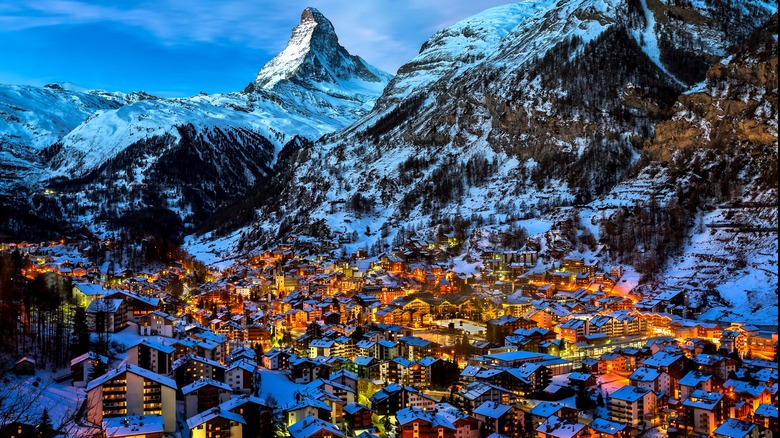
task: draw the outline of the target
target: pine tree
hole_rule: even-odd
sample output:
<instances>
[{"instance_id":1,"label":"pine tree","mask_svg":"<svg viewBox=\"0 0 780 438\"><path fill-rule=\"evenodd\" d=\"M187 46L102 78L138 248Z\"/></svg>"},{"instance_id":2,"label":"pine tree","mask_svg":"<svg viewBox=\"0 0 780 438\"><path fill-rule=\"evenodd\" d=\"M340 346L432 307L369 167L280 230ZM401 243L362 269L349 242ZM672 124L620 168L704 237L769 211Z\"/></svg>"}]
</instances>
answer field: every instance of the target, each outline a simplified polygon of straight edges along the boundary
<instances>
[{"instance_id":1,"label":"pine tree","mask_svg":"<svg viewBox=\"0 0 780 438\"><path fill-rule=\"evenodd\" d=\"M53 425L50 416L46 407L45 406L40 419L40 422L37 427L38 429L38 437L45 438L52 437L55 435Z\"/></svg>"}]
</instances>

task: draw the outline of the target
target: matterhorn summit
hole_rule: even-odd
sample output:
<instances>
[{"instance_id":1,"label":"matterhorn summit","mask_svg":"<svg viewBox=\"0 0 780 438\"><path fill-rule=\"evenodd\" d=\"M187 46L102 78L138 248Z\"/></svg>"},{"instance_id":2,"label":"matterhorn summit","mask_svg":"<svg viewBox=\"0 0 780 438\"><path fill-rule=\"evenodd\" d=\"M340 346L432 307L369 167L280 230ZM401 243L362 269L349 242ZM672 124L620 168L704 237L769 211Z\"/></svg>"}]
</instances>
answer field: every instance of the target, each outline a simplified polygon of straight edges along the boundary
<instances>
[{"instance_id":1,"label":"matterhorn summit","mask_svg":"<svg viewBox=\"0 0 780 438\"><path fill-rule=\"evenodd\" d=\"M350 54L339 42L333 24L315 8L308 7L302 13L300 22L292 31L287 47L269 62L259 71L255 83L257 89L281 91L292 85L342 98L352 98L361 102L373 102L393 76L366 63L362 58Z\"/></svg>"}]
</instances>

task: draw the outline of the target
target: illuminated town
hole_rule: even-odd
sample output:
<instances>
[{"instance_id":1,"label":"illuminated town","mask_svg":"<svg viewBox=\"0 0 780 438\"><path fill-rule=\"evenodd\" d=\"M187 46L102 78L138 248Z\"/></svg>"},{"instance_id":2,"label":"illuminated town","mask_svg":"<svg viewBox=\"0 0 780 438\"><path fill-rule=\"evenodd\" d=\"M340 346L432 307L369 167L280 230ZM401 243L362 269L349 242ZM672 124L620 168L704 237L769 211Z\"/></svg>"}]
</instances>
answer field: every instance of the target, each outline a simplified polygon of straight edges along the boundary
<instances>
[{"instance_id":1,"label":"illuminated town","mask_svg":"<svg viewBox=\"0 0 780 438\"><path fill-rule=\"evenodd\" d=\"M90 340L59 366L41 363L42 350L19 345L18 350L32 352L11 365L20 379L46 379L36 403L45 404L53 394L66 394L46 412L72 414L66 436L159 437L168 435L198 437L489 437L668 436L773 437L777 429L777 327L756 327L736 321L698 321L686 301L686 290L646 290L627 283L621 266L606 266L556 249L546 270L533 238L518 249L499 248L482 251L470 275L457 272L452 255L458 239L446 235L432 240L410 238L394 251L369 257L365 249L346 255L337 243L291 238L256 256L213 271L187 257L155 270L113 272L112 263L92 264L89 253L117 244L111 241L2 244L3 273L15 264L26 281L44 284L44 290L59 294L64 321L75 331L74 314L83 313ZM48 330L27 319L30 313L22 306L15 339L35 343L37 330ZM3 436L36 436L38 423L19 421L3 428Z\"/></svg>"}]
</instances>

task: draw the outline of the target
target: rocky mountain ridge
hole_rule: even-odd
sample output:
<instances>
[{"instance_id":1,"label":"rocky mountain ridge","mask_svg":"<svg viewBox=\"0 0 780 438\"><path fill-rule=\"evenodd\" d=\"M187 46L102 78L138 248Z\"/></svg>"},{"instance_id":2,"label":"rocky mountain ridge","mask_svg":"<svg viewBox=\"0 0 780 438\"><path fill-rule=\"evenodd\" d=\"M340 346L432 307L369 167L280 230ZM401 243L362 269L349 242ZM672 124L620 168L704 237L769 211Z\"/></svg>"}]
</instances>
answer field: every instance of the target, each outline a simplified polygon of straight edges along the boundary
<instances>
[{"instance_id":1,"label":"rocky mountain ridge","mask_svg":"<svg viewBox=\"0 0 780 438\"><path fill-rule=\"evenodd\" d=\"M37 196L33 207L44 217L65 217L67 222L88 224L94 231L113 228L124 213L150 208L171 210L190 229L230 199L242 196L273 168L278 153L296 138L316 139L327 133L347 126L369 110L391 76L369 65L340 46L332 24L314 8L306 8L286 50L261 69L258 78L273 77L273 84L259 80L242 92L213 95L202 94L187 98L161 99L141 92L128 94L84 90L68 84L43 87L0 86L6 126L0 129L0 147L9 160L0 165L7 181L0 189L9 194L21 192L30 197L48 187L47 196ZM303 54L295 63L279 63L293 50Z\"/></svg>"}]
</instances>

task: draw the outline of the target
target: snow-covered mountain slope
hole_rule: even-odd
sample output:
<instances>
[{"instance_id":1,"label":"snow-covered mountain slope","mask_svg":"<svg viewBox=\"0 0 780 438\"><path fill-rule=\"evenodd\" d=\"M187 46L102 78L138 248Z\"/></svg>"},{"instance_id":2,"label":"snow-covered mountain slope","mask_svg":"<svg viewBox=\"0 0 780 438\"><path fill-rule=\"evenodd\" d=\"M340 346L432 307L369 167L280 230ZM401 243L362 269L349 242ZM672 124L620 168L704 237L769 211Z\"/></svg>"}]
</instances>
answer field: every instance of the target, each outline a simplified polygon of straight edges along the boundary
<instances>
[{"instance_id":1,"label":"snow-covered mountain slope","mask_svg":"<svg viewBox=\"0 0 780 438\"><path fill-rule=\"evenodd\" d=\"M603 252L606 262L635 264L648 278L664 276L670 254L683 254L691 240L691 218L710 213L715 206L680 201L675 177L658 164L643 172L649 158L635 166L642 152L667 147L648 143L666 121L691 118L678 111L678 96L695 94L710 68L734 46L745 44L749 34L777 12L777 4L761 1L730 3L623 0L583 0L528 3L498 8L436 34L389 85L373 110L353 125L300 150L274 189L282 196L258 201L258 220L251 225L236 222L232 235L224 228L209 236L246 249L289 232L348 240L354 231L362 242L385 250L400 227L430 228L440 224L466 223L467 230L487 220L510 228L533 216L558 223L560 207L577 205L589 212L590 227L598 232L603 222L605 246L624 240L611 234L612 213L628 219L637 206L657 223L669 225L676 234L665 236L661 229L637 228L659 238L637 243L629 260L625 249ZM770 120L746 122L744 132L773 130ZM465 45L474 55L460 55L461 34L479 43ZM664 207L654 217L647 202L652 199ZM670 131L665 127L658 135L662 138Z\"/></svg>"},{"instance_id":2,"label":"snow-covered mountain slope","mask_svg":"<svg viewBox=\"0 0 780 438\"><path fill-rule=\"evenodd\" d=\"M110 218L128 210L153 207L173 209L191 226L206 217L227 200L244 194L262 177L267 177L281 149L297 137L315 140L325 134L349 125L370 110L391 76L348 53L339 43L332 24L315 9L305 10L285 50L260 70L257 81L241 92L213 95L200 94L189 98L161 99L141 93L126 94L84 90L71 84L61 84L49 88L9 87L0 90L4 117L14 122L5 129L0 125L0 134L14 141L2 151L24 162L6 172L13 176L22 165L30 172L22 179L28 191L37 192L45 185L56 190L59 200L42 202L48 212L57 211L91 220ZM165 194L169 199L149 198L133 188ZM83 200L86 191L113 200L108 210L98 196ZM191 179L193 169L208 173L198 181Z\"/></svg>"},{"instance_id":3,"label":"snow-covered mountain slope","mask_svg":"<svg viewBox=\"0 0 780 438\"><path fill-rule=\"evenodd\" d=\"M96 111L113 109L123 105L118 100L78 91L70 91L57 84L42 87L0 85L0 182L1 192L11 188L31 178L31 173L41 169L44 165L46 149L80 124Z\"/></svg>"},{"instance_id":4,"label":"snow-covered mountain slope","mask_svg":"<svg viewBox=\"0 0 780 438\"><path fill-rule=\"evenodd\" d=\"M62 147L50 166L65 175L82 176L112 157L137 140L167 134L176 136L176 128L189 123L197 130L216 128L224 130L233 127L257 132L272 142L279 149L296 135L315 140L324 134L346 126L370 109L392 76L369 65L359 57L349 54L338 42L338 38L332 25L320 12L308 7L302 14L300 24L294 28L286 49L265 65L258 74L254 90L220 95L200 95L184 99L142 101L115 110L97 113L62 139Z\"/></svg>"},{"instance_id":5,"label":"snow-covered mountain slope","mask_svg":"<svg viewBox=\"0 0 780 438\"><path fill-rule=\"evenodd\" d=\"M530 0L522 3L513 3L492 8L475 15L437 32L423 44L418 55L400 68L375 107L374 112L378 113L387 109L419 91L424 92L435 83L441 81L451 82L462 73L481 63L497 49L503 38L527 18L550 7L554 2L550 0Z\"/></svg>"},{"instance_id":6,"label":"snow-covered mountain slope","mask_svg":"<svg viewBox=\"0 0 780 438\"><path fill-rule=\"evenodd\" d=\"M510 210L523 217L555 202L582 203L606 192L626 176L644 141L652 136L655 123L664 119L691 78L677 73L698 62L711 64L776 11L776 5L757 0L732 6L634 0L582 0L523 3L493 9L438 33L425 43L419 56L401 68L373 110L354 125L325 137L302 159L293 164L294 174L278 204L260 227L276 228L283 218L296 218L301 225L322 219L334 230L345 230L344 221L368 215L378 226L458 214L465 216ZM696 77L702 80L706 67Z\"/></svg>"}]
</instances>

